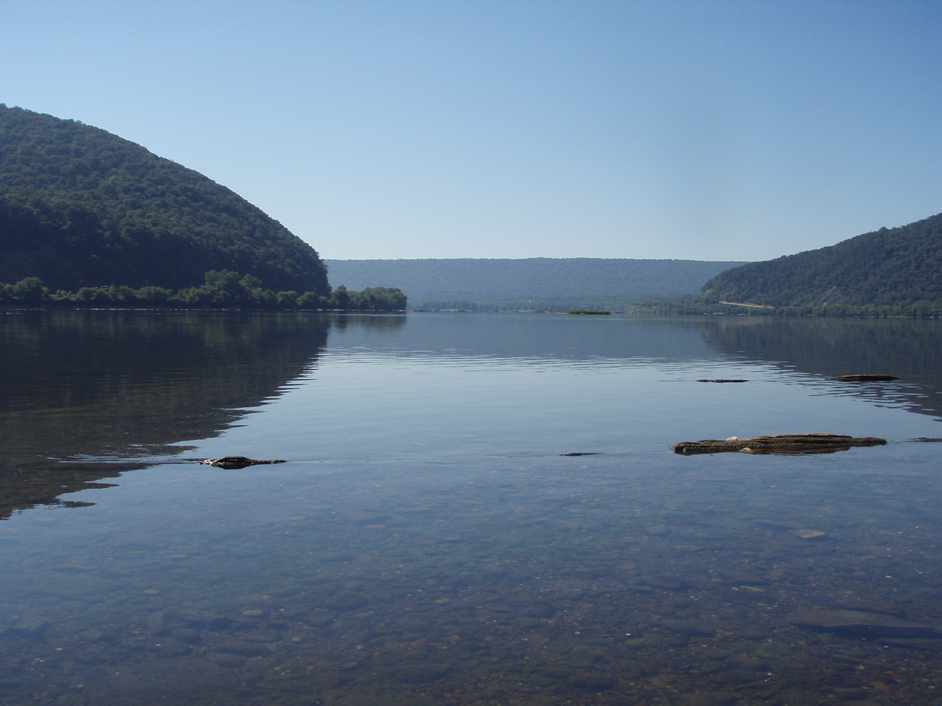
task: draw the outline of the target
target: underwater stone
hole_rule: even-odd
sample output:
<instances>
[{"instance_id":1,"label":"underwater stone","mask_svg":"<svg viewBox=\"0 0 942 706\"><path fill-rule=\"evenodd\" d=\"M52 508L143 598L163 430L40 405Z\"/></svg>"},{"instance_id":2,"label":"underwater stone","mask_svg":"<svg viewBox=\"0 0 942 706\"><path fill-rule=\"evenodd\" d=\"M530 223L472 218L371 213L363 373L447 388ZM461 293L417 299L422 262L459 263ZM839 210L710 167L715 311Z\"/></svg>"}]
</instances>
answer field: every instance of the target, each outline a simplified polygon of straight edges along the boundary
<instances>
[{"instance_id":1,"label":"underwater stone","mask_svg":"<svg viewBox=\"0 0 942 706\"><path fill-rule=\"evenodd\" d=\"M942 639L942 631L932 626L908 621L888 614L868 611L823 607L808 607L799 609L792 617L791 622L799 627L851 637L910 637Z\"/></svg>"},{"instance_id":2,"label":"underwater stone","mask_svg":"<svg viewBox=\"0 0 942 706\"><path fill-rule=\"evenodd\" d=\"M802 540L811 540L820 539L826 536L826 532L814 529L797 529L793 533Z\"/></svg>"}]
</instances>

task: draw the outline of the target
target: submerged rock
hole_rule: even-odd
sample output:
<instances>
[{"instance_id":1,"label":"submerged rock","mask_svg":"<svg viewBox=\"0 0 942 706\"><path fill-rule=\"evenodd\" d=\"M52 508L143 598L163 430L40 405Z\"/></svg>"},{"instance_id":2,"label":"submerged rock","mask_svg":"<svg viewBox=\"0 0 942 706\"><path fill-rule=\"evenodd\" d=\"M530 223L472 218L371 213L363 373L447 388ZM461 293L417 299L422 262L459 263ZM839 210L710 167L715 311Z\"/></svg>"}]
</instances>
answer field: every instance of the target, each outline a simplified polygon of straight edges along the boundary
<instances>
[{"instance_id":1,"label":"submerged rock","mask_svg":"<svg viewBox=\"0 0 942 706\"><path fill-rule=\"evenodd\" d=\"M844 374L837 377L838 380L848 382L859 382L882 381L891 381L899 379L898 377L888 374Z\"/></svg>"},{"instance_id":2,"label":"submerged rock","mask_svg":"<svg viewBox=\"0 0 942 706\"><path fill-rule=\"evenodd\" d=\"M750 438L729 437L722 440L706 440L682 442L673 445L674 452L683 455L737 452L752 454L809 454L830 453L848 450L853 447L862 447L883 445L887 443L885 439L874 437L855 437L844 435L813 433L811 434L772 435Z\"/></svg>"},{"instance_id":3,"label":"submerged rock","mask_svg":"<svg viewBox=\"0 0 942 706\"><path fill-rule=\"evenodd\" d=\"M908 440L911 442L926 443L942 443L942 438L932 437L916 437Z\"/></svg>"},{"instance_id":4,"label":"submerged rock","mask_svg":"<svg viewBox=\"0 0 942 706\"><path fill-rule=\"evenodd\" d=\"M240 456L228 456L212 459L206 459L201 461L202 464L225 469L240 469L255 465L267 465L285 463L285 461L280 459L268 460L258 460Z\"/></svg>"},{"instance_id":5,"label":"submerged rock","mask_svg":"<svg viewBox=\"0 0 942 706\"><path fill-rule=\"evenodd\" d=\"M827 533L823 531L814 529L798 529L793 531L793 534L799 538L805 540L814 540L824 538Z\"/></svg>"},{"instance_id":6,"label":"submerged rock","mask_svg":"<svg viewBox=\"0 0 942 706\"><path fill-rule=\"evenodd\" d=\"M942 630L932 626L908 621L888 614L868 611L823 607L809 607L800 609L792 616L791 622L799 627L851 637L866 637L877 638L882 637L942 639Z\"/></svg>"},{"instance_id":7,"label":"submerged rock","mask_svg":"<svg viewBox=\"0 0 942 706\"><path fill-rule=\"evenodd\" d=\"M600 455L602 452L566 452L559 455L565 457L574 457L591 456Z\"/></svg>"},{"instance_id":8,"label":"submerged rock","mask_svg":"<svg viewBox=\"0 0 942 706\"><path fill-rule=\"evenodd\" d=\"M697 382L704 383L744 383L749 381L746 379L727 379L720 378L716 379L698 379Z\"/></svg>"}]
</instances>

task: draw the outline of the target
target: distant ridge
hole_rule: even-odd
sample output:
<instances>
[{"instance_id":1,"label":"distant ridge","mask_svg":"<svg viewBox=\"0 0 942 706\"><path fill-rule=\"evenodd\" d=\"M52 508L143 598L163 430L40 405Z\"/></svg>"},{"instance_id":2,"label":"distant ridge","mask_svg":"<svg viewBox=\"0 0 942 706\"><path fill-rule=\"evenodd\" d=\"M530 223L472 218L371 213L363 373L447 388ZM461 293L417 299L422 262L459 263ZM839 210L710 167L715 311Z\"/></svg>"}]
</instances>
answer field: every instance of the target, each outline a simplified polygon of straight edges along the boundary
<instances>
[{"instance_id":1,"label":"distant ridge","mask_svg":"<svg viewBox=\"0 0 942 706\"><path fill-rule=\"evenodd\" d=\"M525 259L411 259L389 260L327 260L332 285L358 289L368 286L395 286L407 293L411 306L462 304L529 307L617 306L649 300L697 294L704 283L722 271L741 264L737 262L709 262L690 260L658 260L575 258L570 259L529 258Z\"/></svg>"},{"instance_id":2,"label":"distant ridge","mask_svg":"<svg viewBox=\"0 0 942 706\"><path fill-rule=\"evenodd\" d=\"M723 272L705 284L703 292L708 299L787 307L937 306L942 304L942 214L938 214L897 228L884 228L848 239L829 247L806 251L764 262L751 263Z\"/></svg>"},{"instance_id":3,"label":"distant ridge","mask_svg":"<svg viewBox=\"0 0 942 706\"><path fill-rule=\"evenodd\" d=\"M255 276L268 288L327 293L326 271L316 251L276 221L232 191L197 172L157 156L141 146L100 129L77 122L0 104L0 282L12 282L28 276L38 276L53 288L73 289L87 285L156 286L178 288L201 284L207 270L230 270Z\"/></svg>"}]
</instances>

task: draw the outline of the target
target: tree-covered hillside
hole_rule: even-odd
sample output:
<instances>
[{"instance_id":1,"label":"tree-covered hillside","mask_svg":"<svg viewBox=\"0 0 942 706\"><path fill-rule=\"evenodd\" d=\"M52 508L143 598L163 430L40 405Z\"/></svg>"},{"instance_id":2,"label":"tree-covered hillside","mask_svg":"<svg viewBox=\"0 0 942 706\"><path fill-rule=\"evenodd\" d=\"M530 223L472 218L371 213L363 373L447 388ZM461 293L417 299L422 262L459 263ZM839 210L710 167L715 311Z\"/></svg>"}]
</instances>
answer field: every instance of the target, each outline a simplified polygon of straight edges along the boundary
<instances>
[{"instance_id":1,"label":"tree-covered hillside","mask_svg":"<svg viewBox=\"0 0 942 706\"><path fill-rule=\"evenodd\" d=\"M842 306L909 306L934 305L942 302L942 213L898 228L880 230L855 237L832 246L758 263L748 264L723 272L704 285L704 294L708 299L779 306L837 307Z\"/></svg>"},{"instance_id":2,"label":"tree-covered hillside","mask_svg":"<svg viewBox=\"0 0 942 706\"><path fill-rule=\"evenodd\" d=\"M79 123L0 104L0 282L11 282L36 275L53 288L75 289L89 285L155 286L178 288L200 285L207 270L231 270L255 276L271 289L328 293L326 270L315 250L240 196L206 177L103 130Z\"/></svg>"},{"instance_id":3,"label":"tree-covered hillside","mask_svg":"<svg viewBox=\"0 0 942 706\"><path fill-rule=\"evenodd\" d=\"M369 286L398 287L406 293L412 306L445 305L471 305L505 307L620 307L627 303L697 294L704 283L717 274L740 263L681 260L650 260L575 258L567 259L530 258L520 259L329 260L332 284L357 289Z\"/></svg>"}]
</instances>

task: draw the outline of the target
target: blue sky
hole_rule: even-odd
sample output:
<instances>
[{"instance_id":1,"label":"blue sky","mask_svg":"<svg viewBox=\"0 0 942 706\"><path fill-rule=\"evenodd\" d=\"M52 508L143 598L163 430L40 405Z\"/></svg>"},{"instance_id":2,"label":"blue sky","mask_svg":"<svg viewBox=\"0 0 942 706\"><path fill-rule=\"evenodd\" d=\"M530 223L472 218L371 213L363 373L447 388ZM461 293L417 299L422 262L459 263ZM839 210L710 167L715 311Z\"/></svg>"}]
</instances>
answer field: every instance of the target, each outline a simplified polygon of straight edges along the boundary
<instances>
[{"instance_id":1,"label":"blue sky","mask_svg":"<svg viewBox=\"0 0 942 706\"><path fill-rule=\"evenodd\" d=\"M798 2L559 2L199 2L0 2L0 101L100 126L205 174L239 192L331 258L424 257L599 257L760 259L817 247L885 225L898 225L942 211L942 2Z\"/></svg>"}]
</instances>

